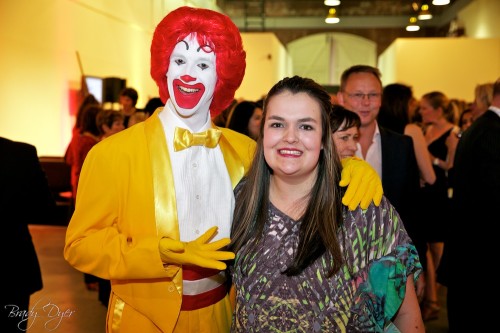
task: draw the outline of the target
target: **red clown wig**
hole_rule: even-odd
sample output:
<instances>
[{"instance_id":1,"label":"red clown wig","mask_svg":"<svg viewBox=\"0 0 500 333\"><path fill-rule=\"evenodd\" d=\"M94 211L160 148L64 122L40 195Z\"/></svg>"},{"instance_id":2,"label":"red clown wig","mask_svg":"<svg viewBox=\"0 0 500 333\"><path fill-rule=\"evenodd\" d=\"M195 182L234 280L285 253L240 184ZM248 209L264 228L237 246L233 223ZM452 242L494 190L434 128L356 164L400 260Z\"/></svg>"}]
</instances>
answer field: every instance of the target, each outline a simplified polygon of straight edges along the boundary
<instances>
[{"instance_id":1,"label":"red clown wig","mask_svg":"<svg viewBox=\"0 0 500 333\"><path fill-rule=\"evenodd\" d=\"M200 45L208 44L213 49L216 55L216 65L217 81L210 110L213 117L229 106L233 100L235 92L241 84L245 71L246 64L245 60L246 56L239 31L235 24L226 15L207 9L193 8L184 6L171 12L157 25L153 38L151 48L151 75L158 86L161 99L165 104L169 96L166 74L169 67L170 56L176 44L192 33L196 33L197 39Z\"/></svg>"}]
</instances>

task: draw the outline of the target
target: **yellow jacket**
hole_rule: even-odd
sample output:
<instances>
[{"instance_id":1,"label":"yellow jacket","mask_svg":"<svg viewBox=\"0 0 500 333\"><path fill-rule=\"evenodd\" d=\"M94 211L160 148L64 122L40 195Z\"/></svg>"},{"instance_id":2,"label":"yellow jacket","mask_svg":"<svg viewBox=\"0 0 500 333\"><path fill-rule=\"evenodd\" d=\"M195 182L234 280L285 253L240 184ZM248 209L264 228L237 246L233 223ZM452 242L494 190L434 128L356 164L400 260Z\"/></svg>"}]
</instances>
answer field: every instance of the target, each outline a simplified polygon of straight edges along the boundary
<instances>
[{"instance_id":1,"label":"yellow jacket","mask_svg":"<svg viewBox=\"0 0 500 333\"><path fill-rule=\"evenodd\" d=\"M156 112L150 118L108 138L93 147L87 156L81 173L75 210L67 229L64 257L76 269L111 281L113 293L125 303L151 320L161 331L172 332L179 314L182 298L182 269L176 265L164 266L160 258L158 240L164 236L179 240L179 232L176 209L176 202L169 157L163 128ZM219 144L234 188L239 181L247 172L254 154L255 142L246 136L221 127L222 134ZM156 225L168 225L160 233Z\"/></svg>"}]
</instances>

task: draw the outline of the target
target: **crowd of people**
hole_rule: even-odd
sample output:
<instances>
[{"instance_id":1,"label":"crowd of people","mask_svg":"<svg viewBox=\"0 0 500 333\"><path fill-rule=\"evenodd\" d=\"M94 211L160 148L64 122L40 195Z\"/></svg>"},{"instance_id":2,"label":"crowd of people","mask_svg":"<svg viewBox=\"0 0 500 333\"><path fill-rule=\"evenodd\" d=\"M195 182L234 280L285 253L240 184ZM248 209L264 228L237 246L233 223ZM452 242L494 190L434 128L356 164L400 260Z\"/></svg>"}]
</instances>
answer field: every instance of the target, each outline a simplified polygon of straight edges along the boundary
<instances>
[{"instance_id":1,"label":"crowd of people","mask_svg":"<svg viewBox=\"0 0 500 333\"><path fill-rule=\"evenodd\" d=\"M464 273L463 253L481 246L490 251L479 261L487 265L494 235L470 226L477 221L493 221L494 203L499 202L500 132L500 77L496 82L477 85L473 103L456 103L440 91L430 91L417 98L408 84L396 83L383 86L379 69L362 64L349 67L341 74L339 91L332 97L318 82L297 75L279 80L260 101L233 98L246 70L245 53L238 29L227 16L210 10L181 7L169 13L156 28L151 47L151 74L159 88L159 97L151 98L143 110L137 109L138 92L129 86L120 93L120 111L106 110L91 94L82 100L65 157L70 166L75 209L67 229L64 258L83 274L89 290L99 290L98 298L108 309L106 332L282 332L297 329L309 332L365 331L376 332L425 332L425 322L440 317L439 287L446 285L450 333L487 327L489 322L476 319L482 316L493 318L493 310L477 306L463 307L460 303L477 304L481 295L464 292L463 285L481 284L481 273ZM19 300L13 299L25 305L30 293L41 288L41 280Z\"/></svg>"}]
</instances>

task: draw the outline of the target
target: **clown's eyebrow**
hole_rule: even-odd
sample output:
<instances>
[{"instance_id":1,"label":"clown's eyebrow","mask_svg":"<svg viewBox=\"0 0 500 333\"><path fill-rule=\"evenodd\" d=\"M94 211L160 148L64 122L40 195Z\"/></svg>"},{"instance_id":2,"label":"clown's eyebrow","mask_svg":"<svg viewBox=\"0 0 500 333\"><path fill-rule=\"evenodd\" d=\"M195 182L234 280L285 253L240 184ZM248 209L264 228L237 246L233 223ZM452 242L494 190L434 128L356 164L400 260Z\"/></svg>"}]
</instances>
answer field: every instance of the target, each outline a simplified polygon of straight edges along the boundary
<instances>
[{"instance_id":1,"label":"clown's eyebrow","mask_svg":"<svg viewBox=\"0 0 500 333\"><path fill-rule=\"evenodd\" d=\"M210 45L206 44L205 45L201 45L197 50L198 53L202 48L204 52L208 53L213 52L213 51Z\"/></svg>"},{"instance_id":2,"label":"clown's eyebrow","mask_svg":"<svg viewBox=\"0 0 500 333\"><path fill-rule=\"evenodd\" d=\"M184 40L179 41L177 44L180 43L184 42L183 43L185 44L186 48L186 50L189 50L189 44Z\"/></svg>"}]
</instances>

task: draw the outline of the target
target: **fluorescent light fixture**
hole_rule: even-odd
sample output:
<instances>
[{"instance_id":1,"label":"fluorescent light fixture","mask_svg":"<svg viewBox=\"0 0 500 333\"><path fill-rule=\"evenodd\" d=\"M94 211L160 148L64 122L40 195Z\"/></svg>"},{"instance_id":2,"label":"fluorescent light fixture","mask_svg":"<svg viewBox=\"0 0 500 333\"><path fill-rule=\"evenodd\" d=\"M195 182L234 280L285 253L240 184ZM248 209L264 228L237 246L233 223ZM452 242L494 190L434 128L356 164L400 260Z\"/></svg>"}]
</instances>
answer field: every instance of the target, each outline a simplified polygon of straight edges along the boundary
<instances>
[{"instance_id":1,"label":"fluorescent light fixture","mask_svg":"<svg viewBox=\"0 0 500 333\"><path fill-rule=\"evenodd\" d=\"M432 3L434 5L448 5L450 2L450 0L433 0Z\"/></svg>"},{"instance_id":2,"label":"fluorescent light fixture","mask_svg":"<svg viewBox=\"0 0 500 333\"><path fill-rule=\"evenodd\" d=\"M336 6L340 5L341 1L339 0L324 0L324 5L329 6Z\"/></svg>"},{"instance_id":3,"label":"fluorescent light fixture","mask_svg":"<svg viewBox=\"0 0 500 333\"><path fill-rule=\"evenodd\" d=\"M429 6L427 4L423 4L421 7L421 9L418 15L418 20L428 20L432 18L432 15L429 10Z\"/></svg>"},{"instance_id":4,"label":"fluorescent light fixture","mask_svg":"<svg viewBox=\"0 0 500 333\"><path fill-rule=\"evenodd\" d=\"M339 22L340 20L336 15L336 11L334 8L330 8L327 17L325 18L325 22L329 24L334 24Z\"/></svg>"},{"instance_id":5,"label":"fluorescent light fixture","mask_svg":"<svg viewBox=\"0 0 500 333\"><path fill-rule=\"evenodd\" d=\"M409 25L406 27L406 31L412 32L419 31L420 29L420 28L417 24L417 18L415 17L410 17L409 21Z\"/></svg>"}]
</instances>

